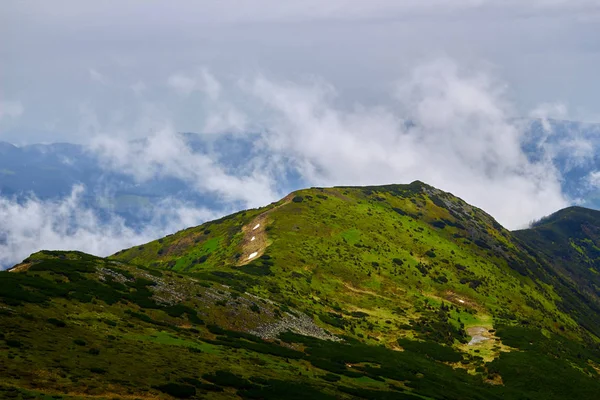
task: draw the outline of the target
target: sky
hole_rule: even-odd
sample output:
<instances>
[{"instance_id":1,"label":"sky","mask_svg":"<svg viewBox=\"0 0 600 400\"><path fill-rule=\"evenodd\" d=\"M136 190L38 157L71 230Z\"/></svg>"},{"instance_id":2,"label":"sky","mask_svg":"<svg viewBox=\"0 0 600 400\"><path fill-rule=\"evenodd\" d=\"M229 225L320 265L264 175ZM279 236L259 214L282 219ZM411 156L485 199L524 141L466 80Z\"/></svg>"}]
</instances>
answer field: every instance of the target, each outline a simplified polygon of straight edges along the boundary
<instances>
[{"instance_id":1,"label":"sky","mask_svg":"<svg viewBox=\"0 0 600 400\"><path fill-rule=\"evenodd\" d=\"M263 205L286 194L286 176L290 171L307 185L364 185L408 182L418 179L452 192L489 212L508 228L518 228L571 203L560 190L561 176L550 163L557 150L538 144L542 155L535 163L526 158L521 148L525 133L519 118L555 118L600 122L598 65L600 57L600 0L455 0L420 0L190 1L126 0L101 2L4 0L0 5L0 140L21 145L64 141L84 144L103 158L105 168L124 171L142 181L157 175L182 178L199 192L218 193L224 205L218 210L200 210L193 218L136 236L116 219L113 226L81 225L93 237L114 237L113 245L90 249L107 254L127 235L127 244L229 211L233 203L248 207ZM252 139L247 160L235 171L222 164L227 154L193 153L176 133L194 132L217 136L226 133ZM56 207L66 206L73 215L81 215L76 196L85 188L74 187L72 196L51 204L32 199L29 207L38 207L45 216L56 214ZM40 218L39 226L28 228L52 246L69 234L56 229L56 220ZM5 226L24 210L9 199L2 199L0 214ZM576 136L566 144L587 148ZM145 145L130 140L146 137ZM91 246L73 241L85 250Z\"/></svg>"}]
</instances>

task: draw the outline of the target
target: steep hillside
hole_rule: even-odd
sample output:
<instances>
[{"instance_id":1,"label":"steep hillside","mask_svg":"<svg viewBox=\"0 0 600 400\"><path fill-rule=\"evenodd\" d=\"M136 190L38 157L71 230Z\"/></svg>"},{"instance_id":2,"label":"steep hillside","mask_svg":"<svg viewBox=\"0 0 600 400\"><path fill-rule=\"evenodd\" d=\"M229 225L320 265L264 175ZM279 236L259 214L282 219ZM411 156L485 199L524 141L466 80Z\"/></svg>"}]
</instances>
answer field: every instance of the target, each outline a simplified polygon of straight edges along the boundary
<instances>
[{"instance_id":1,"label":"steep hillside","mask_svg":"<svg viewBox=\"0 0 600 400\"><path fill-rule=\"evenodd\" d=\"M366 187L316 188L298 191L267 207L242 212L118 253L106 260L75 252L40 252L8 272L0 273L0 358L0 369L5 393L24 398L60 393L79 396L159 398L171 396L209 398L366 398L395 399L594 398L600 389L599 314L574 274L559 266L542 242L527 240L531 232L510 233L489 215L456 197L417 181L409 185ZM576 271L590 266L576 259L568 267ZM583 254L589 251L573 238Z\"/></svg>"},{"instance_id":2,"label":"steep hillside","mask_svg":"<svg viewBox=\"0 0 600 400\"><path fill-rule=\"evenodd\" d=\"M588 293L597 303L600 299L600 211L593 210L580 207L569 207L553 214L536 223L531 229L517 231L513 233L524 242L542 254L555 265L560 268L560 272L571 279L581 287L585 288Z\"/></svg>"},{"instance_id":3,"label":"steep hillside","mask_svg":"<svg viewBox=\"0 0 600 400\"><path fill-rule=\"evenodd\" d=\"M585 309L596 327L600 325L600 211L578 207L570 207L552 214L537 223L530 229L517 231L513 234L533 251L551 267L550 272L559 277L564 286L572 289L568 292L582 294L580 307L574 307L572 314L579 315L580 321L585 327L588 322L585 317L580 316ZM590 325L589 330L595 329ZM565 296L570 295L565 292Z\"/></svg>"}]
</instances>

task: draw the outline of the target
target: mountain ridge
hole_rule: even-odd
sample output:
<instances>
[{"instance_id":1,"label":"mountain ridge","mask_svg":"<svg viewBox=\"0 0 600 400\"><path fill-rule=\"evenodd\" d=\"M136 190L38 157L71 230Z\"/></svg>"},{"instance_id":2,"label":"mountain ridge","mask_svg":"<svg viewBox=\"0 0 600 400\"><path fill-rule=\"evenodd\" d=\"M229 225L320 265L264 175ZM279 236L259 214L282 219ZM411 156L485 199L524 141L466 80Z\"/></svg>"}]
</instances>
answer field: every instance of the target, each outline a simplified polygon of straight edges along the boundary
<instances>
[{"instance_id":1,"label":"mountain ridge","mask_svg":"<svg viewBox=\"0 0 600 400\"><path fill-rule=\"evenodd\" d=\"M553 262L546 243L506 230L490 215L451 194L418 181L405 185L301 189L265 207L242 211L103 258L75 252L40 251L8 272L0 273L1 326L9 327L0 339L0 348L12 363L1 363L0 373L10 376L8 392L36 396L46 393L107 397L296 398L355 398L406 399L477 398L593 398L600 388L600 323L593 292L584 291L575 273ZM33 359L56 376L55 381L44 379L32 365ZM594 247L578 247L592 257ZM154 373L145 374L145 364L152 366Z\"/></svg>"}]
</instances>

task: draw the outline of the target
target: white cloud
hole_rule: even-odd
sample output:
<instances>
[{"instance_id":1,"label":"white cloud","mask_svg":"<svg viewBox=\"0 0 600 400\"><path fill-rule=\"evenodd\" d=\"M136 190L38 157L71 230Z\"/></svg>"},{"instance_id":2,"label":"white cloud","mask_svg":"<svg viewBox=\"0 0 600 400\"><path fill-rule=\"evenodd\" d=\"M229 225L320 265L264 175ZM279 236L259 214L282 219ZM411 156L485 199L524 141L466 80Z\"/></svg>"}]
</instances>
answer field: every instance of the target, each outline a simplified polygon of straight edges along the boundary
<instances>
[{"instance_id":1,"label":"white cloud","mask_svg":"<svg viewBox=\"0 0 600 400\"><path fill-rule=\"evenodd\" d=\"M274 117L267 123L270 128L262 143L274 152L283 154L294 161L298 172L311 184L326 185L368 185L390 183L405 183L418 179L453 193L484 209L510 228L521 227L533 220L568 205L561 192L558 173L549 162L530 163L520 147L524 131L513 120L514 115L505 98L503 87L485 74L469 74L450 61L440 61L420 67L400 82L397 97L397 109L360 107L348 111L335 105L335 94L330 87L316 84L307 87L289 83L276 83L260 77L254 82L253 93L271 109Z\"/></svg>"},{"instance_id":2,"label":"white cloud","mask_svg":"<svg viewBox=\"0 0 600 400\"><path fill-rule=\"evenodd\" d=\"M600 189L600 171L593 171L587 176L586 180L589 186L590 185L592 188L596 189Z\"/></svg>"},{"instance_id":3,"label":"white cloud","mask_svg":"<svg viewBox=\"0 0 600 400\"><path fill-rule=\"evenodd\" d=\"M207 220L216 218L224 213L205 209L192 207L169 198L155 205L149 211L154 219L141 231L137 231L127 226L122 219L114 215L106 219L100 218L95 212L84 205L83 200L85 188L76 185L69 196L59 200L43 201L33 197L20 203L12 199L0 197L0 266L9 267L19 262L35 251L43 249L71 250L75 249L101 256L107 256L121 249L149 241L187 227L197 225Z\"/></svg>"},{"instance_id":4,"label":"white cloud","mask_svg":"<svg viewBox=\"0 0 600 400\"><path fill-rule=\"evenodd\" d=\"M525 129L518 121L506 94L506 86L486 72L465 70L452 61L444 59L418 67L398 81L391 106L364 106L343 107L339 104L335 88L326 82L314 80L300 84L288 81L279 82L262 77L239 82L238 93L222 92L223 85L210 75L210 80L218 90L207 96L204 112L208 115L223 115L223 104L230 105L235 117L218 119L220 130L240 129L235 114L264 127L260 140L250 144L247 161L237 170L229 171L216 160L226 158L228 154L194 153L172 129L161 129L141 141L132 143L106 136L98 136L92 146L111 169L125 172L143 181L159 176L172 176L187 182L200 193L215 193L226 201L250 207L266 204L282 195L277 188L290 186L285 180L285 171L296 173L305 185L367 185L391 183L407 183L417 179L449 191L486 210L509 228L521 227L568 204L561 192L560 176L553 166L550 146L539 147L549 155L536 162L529 161L522 149ZM231 106L229 95L261 109L259 113ZM577 157L589 150L585 144L570 140L569 148Z\"/></svg>"},{"instance_id":5,"label":"white cloud","mask_svg":"<svg viewBox=\"0 0 600 400\"><path fill-rule=\"evenodd\" d=\"M182 73L176 73L170 76L167 80L167 86L181 95L188 96L192 93L198 91L202 92L211 100L217 100L221 93L221 86L214 76L205 69L201 69L195 73L190 75Z\"/></svg>"},{"instance_id":6,"label":"white cloud","mask_svg":"<svg viewBox=\"0 0 600 400\"><path fill-rule=\"evenodd\" d=\"M150 135L143 140L134 141L103 135L94 138L91 148L103 161L108 169L128 174L140 181L146 181L158 177L175 177L188 183L200 193L215 193L227 202L238 202L245 207L256 207L277 199L281 195L274 190L275 182L271 170L267 170L262 167L259 158L241 170L230 173L217 161L217 155L193 151L179 134L170 128L164 128Z\"/></svg>"},{"instance_id":7,"label":"white cloud","mask_svg":"<svg viewBox=\"0 0 600 400\"><path fill-rule=\"evenodd\" d=\"M91 80L98 83L102 85L104 85L108 84L108 81L107 77L95 69L91 68L89 70L89 75Z\"/></svg>"},{"instance_id":8,"label":"white cloud","mask_svg":"<svg viewBox=\"0 0 600 400\"><path fill-rule=\"evenodd\" d=\"M549 120L552 119L556 119L560 120L568 118L568 111L566 105L561 103L556 102L554 103L544 103L539 105L534 109L530 112L529 116L532 118L539 119L542 123L543 127L548 134L552 134L552 127Z\"/></svg>"},{"instance_id":9,"label":"white cloud","mask_svg":"<svg viewBox=\"0 0 600 400\"><path fill-rule=\"evenodd\" d=\"M131 85L130 88L134 93L137 96L141 96L147 89L147 87L145 83L141 81L137 81L137 82Z\"/></svg>"},{"instance_id":10,"label":"white cloud","mask_svg":"<svg viewBox=\"0 0 600 400\"><path fill-rule=\"evenodd\" d=\"M600 133L597 126L592 126L582 122L575 124L565 123L557 125L552 123L552 120L569 120L569 113L566 105L558 102L553 103L544 103L536 107L529 113L529 117L537 120L541 123L542 131L534 132L535 136L531 139L535 144L538 149L550 159L560 159L564 160L566 170L585 165L593 162ZM558 126L559 131L555 131Z\"/></svg>"},{"instance_id":11,"label":"white cloud","mask_svg":"<svg viewBox=\"0 0 600 400\"><path fill-rule=\"evenodd\" d=\"M24 108L21 102L19 101L0 100L0 121L6 118L11 118L15 119L20 117L24 112Z\"/></svg>"},{"instance_id":12,"label":"white cloud","mask_svg":"<svg viewBox=\"0 0 600 400\"><path fill-rule=\"evenodd\" d=\"M456 0L405 0L401 1L389 0L329 0L325 2L318 0L293 1L284 2L276 0L257 0L250 2L242 2L234 0L206 1L181 0L176 8L169 7L159 0L142 1L138 0L123 1L117 9L108 3L99 2L87 4L74 0L61 0L62 6L51 6L43 2L34 2L35 7L16 3L15 9L26 9L29 13L28 17L44 23L44 18L64 23L81 21L94 17L98 19L114 18L116 21L129 20L134 16L143 21L160 14L160 21L152 20L158 23L170 22L175 25L208 23L213 24L249 22L289 21L308 20L360 20L376 18L410 17L446 15L450 13L481 12L493 12L500 16L505 14L544 13L590 14L597 11L600 6L596 0Z\"/></svg>"},{"instance_id":13,"label":"white cloud","mask_svg":"<svg viewBox=\"0 0 600 400\"><path fill-rule=\"evenodd\" d=\"M389 105L342 105L333 86L318 79L303 83L271 80L263 76L243 81L234 94L213 76L201 85L207 93L204 113L221 112L226 104L233 113L264 127L256 137L239 132L230 138L242 138L248 141L247 154L232 167L222 162L233 156L226 145L219 153L210 146L200 151L193 150L179 133L169 127L156 130L142 140L131 141L114 135L95 135L90 148L103 161L105 168L134 176L139 182L161 177L172 177L185 181L196 193L218 195L227 210L261 206L282 197L281 187L290 187L289 175L299 176L293 185L369 185L410 182L417 179L451 192L488 212L509 228L521 227L568 204L561 192L559 177L548 156L531 163L523 152L524 128L517 121L503 83L493 79L489 73L464 70L452 61L442 60L421 66L399 80ZM39 248L74 248L102 255L158 237L173 230L196 224L216 213L176 203L155 205L155 220L144 232L136 232L115 216L105 223L80 203L83 188L75 188L71 196L60 201L42 201L31 199L23 204L0 198L0 224L7 234L0 250L4 263L16 261ZM220 119L218 126L223 130L240 128L235 117ZM231 96L261 111L232 106ZM94 132L108 131L92 118ZM597 176L592 174L589 183L597 183Z\"/></svg>"},{"instance_id":14,"label":"white cloud","mask_svg":"<svg viewBox=\"0 0 600 400\"><path fill-rule=\"evenodd\" d=\"M167 81L167 84L170 88L183 95L189 95L197 89L198 83L196 79L179 73L170 76Z\"/></svg>"}]
</instances>

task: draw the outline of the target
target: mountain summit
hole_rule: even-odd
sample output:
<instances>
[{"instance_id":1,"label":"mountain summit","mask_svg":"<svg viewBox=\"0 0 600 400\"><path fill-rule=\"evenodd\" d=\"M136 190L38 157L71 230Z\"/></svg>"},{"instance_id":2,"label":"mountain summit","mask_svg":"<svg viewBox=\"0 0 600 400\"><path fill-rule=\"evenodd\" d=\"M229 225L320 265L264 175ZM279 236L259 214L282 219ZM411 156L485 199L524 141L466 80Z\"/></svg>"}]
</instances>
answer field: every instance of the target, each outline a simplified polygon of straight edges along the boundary
<instances>
[{"instance_id":1,"label":"mountain summit","mask_svg":"<svg viewBox=\"0 0 600 400\"><path fill-rule=\"evenodd\" d=\"M488 399L532 399L595 398L600 389L600 321L598 268L600 212L579 208L564 209L527 230L510 232L481 210L452 195L418 181L407 185L303 189L263 208L243 211L104 258L73 252L40 251L0 276L1 364L0 394L33 398L60 393L68 397L210 398Z\"/></svg>"}]
</instances>

